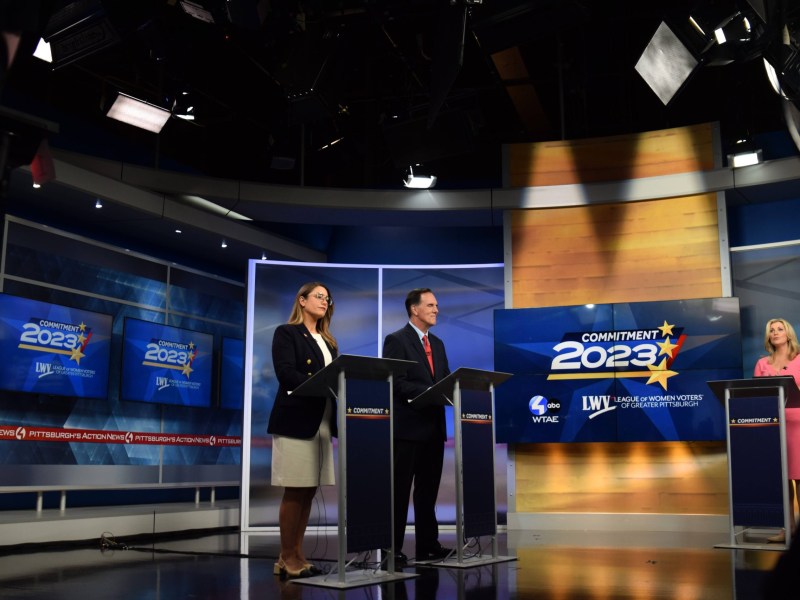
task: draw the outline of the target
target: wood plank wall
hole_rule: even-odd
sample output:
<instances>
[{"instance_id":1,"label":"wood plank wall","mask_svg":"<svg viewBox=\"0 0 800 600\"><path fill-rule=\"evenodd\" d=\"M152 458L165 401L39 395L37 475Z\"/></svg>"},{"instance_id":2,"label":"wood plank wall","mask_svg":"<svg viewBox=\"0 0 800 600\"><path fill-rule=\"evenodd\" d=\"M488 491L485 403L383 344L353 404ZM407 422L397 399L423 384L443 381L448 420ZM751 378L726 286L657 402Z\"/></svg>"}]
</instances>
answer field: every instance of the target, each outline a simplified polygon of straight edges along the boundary
<instances>
[{"instance_id":1,"label":"wood plank wall","mask_svg":"<svg viewBox=\"0 0 800 600\"><path fill-rule=\"evenodd\" d=\"M716 194L604 205L511 211L511 270L513 308L716 297L722 294ZM727 462L724 442L667 442L663 443L524 444L513 446L515 461L515 510L520 513L603 512L670 514L728 514ZM518 187L618 180L714 168L712 124L611 138L531 144L515 144L508 147L509 184Z\"/></svg>"}]
</instances>

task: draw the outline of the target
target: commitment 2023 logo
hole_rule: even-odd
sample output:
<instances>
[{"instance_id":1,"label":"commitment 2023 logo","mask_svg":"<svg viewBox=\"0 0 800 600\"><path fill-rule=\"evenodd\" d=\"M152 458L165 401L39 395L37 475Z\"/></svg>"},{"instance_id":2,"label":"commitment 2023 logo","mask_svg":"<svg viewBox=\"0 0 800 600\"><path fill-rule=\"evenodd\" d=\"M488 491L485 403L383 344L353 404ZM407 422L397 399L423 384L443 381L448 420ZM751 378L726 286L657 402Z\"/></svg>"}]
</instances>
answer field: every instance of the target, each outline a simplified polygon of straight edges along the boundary
<instances>
[{"instance_id":1,"label":"commitment 2023 logo","mask_svg":"<svg viewBox=\"0 0 800 600\"><path fill-rule=\"evenodd\" d=\"M665 320L662 326L650 329L591 332L572 332L565 334L562 340L552 348L557 353L551 361L549 380L564 380L618 378L648 378L646 384L659 384L667 391L667 380L679 373L670 369L686 338L682 328L677 328Z\"/></svg>"},{"instance_id":2,"label":"commitment 2023 logo","mask_svg":"<svg viewBox=\"0 0 800 600\"><path fill-rule=\"evenodd\" d=\"M198 354L198 350L193 342L184 343L167 340L158 339L150 341L146 346L145 355L142 364L148 366L178 370L189 379L192 370L192 364Z\"/></svg>"},{"instance_id":3,"label":"commitment 2023 logo","mask_svg":"<svg viewBox=\"0 0 800 600\"><path fill-rule=\"evenodd\" d=\"M85 350L92 336L92 329L83 322L79 324L61 322L38 318L31 318L28 322L23 324L19 340L18 348L43 352L66 355L78 364L85 355Z\"/></svg>"}]
</instances>

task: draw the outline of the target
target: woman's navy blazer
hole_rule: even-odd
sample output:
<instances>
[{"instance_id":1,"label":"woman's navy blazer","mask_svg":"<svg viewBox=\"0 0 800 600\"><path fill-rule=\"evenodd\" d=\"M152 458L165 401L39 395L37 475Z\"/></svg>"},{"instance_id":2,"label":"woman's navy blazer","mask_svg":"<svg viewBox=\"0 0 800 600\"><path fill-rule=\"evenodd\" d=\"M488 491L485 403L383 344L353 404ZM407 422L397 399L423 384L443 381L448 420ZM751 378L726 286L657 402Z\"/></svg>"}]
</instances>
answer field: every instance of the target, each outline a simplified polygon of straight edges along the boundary
<instances>
[{"instance_id":1,"label":"woman's navy blazer","mask_svg":"<svg viewBox=\"0 0 800 600\"><path fill-rule=\"evenodd\" d=\"M267 433L299 438L311 438L316 434L322 419L327 398L322 396L299 396L289 393L325 366L323 355L316 341L305 326L301 324L295 325L284 324L277 327L273 336L272 351L273 364L279 386L269 420ZM338 432L335 405L334 400L334 410L331 411L330 424L332 435L336 436ZM326 343L333 358L337 357L337 351Z\"/></svg>"}]
</instances>

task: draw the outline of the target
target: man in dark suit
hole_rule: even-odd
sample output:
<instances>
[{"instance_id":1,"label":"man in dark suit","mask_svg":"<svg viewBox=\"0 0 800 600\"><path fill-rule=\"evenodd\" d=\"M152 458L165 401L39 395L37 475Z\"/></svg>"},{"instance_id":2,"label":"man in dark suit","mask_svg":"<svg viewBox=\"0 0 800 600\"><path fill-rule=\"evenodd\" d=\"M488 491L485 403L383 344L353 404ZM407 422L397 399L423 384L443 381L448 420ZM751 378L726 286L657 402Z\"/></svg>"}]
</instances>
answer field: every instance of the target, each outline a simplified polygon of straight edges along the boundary
<instances>
[{"instance_id":1,"label":"man in dark suit","mask_svg":"<svg viewBox=\"0 0 800 600\"><path fill-rule=\"evenodd\" d=\"M440 405L419 407L408 402L448 375L450 371L444 345L441 339L429 333L430 328L436 324L438 309L436 297L429 288L420 288L409 291L405 304L410 323L384 338L383 357L417 362L403 374L394 378L394 439L395 565L404 566L408 560L402 549L408 514L409 499L413 485L413 501L415 517L416 549L416 561L445 559L453 551L441 546L438 539L438 523L435 511L443 464L444 446L447 437L444 407Z\"/></svg>"}]
</instances>

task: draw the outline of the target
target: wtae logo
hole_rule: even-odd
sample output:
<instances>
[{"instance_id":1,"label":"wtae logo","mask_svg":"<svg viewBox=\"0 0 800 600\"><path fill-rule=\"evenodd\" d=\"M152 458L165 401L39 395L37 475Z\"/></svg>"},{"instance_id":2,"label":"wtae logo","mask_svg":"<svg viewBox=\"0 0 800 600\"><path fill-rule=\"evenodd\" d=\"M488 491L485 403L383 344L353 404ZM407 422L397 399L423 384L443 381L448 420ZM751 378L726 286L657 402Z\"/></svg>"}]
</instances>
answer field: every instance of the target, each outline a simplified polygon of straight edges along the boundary
<instances>
[{"instance_id":1,"label":"wtae logo","mask_svg":"<svg viewBox=\"0 0 800 600\"><path fill-rule=\"evenodd\" d=\"M37 361L35 364L35 373L38 374L38 378L42 378L54 374L53 368L52 364L39 362Z\"/></svg>"},{"instance_id":2,"label":"wtae logo","mask_svg":"<svg viewBox=\"0 0 800 600\"><path fill-rule=\"evenodd\" d=\"M617 408L616 405L611 405L611 402L616 400L615 396L607 395L593 395L589 396L582 396L582 411L592 412L588 419L592 419L599 415Z\"/></svg>"},{"instance_id":3,"label":"wtae logo","mask_svg":"<svg viewBox=\"0 0 800 600\"><path fill-rule=\"evenodd\" d=\"M557 413L561 410L561 405L560 401L553 399L549 400L541 395L536 395L531 398L529 402L529 410L532 416L531 418L534 423L559 423L559 418Z\"/></svg>"}]
</instances>

